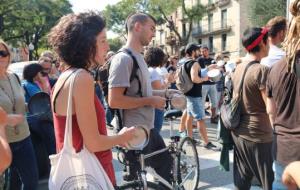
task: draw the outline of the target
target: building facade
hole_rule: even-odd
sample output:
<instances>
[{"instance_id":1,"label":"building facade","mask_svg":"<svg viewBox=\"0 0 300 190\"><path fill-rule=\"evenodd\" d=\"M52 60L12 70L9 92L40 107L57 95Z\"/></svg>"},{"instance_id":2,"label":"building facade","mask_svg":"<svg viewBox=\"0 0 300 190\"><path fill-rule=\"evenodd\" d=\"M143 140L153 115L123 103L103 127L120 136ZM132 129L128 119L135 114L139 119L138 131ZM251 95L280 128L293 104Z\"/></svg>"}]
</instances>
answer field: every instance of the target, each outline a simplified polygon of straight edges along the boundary
<instances>
[{"instance_id":1,"label":"building facade","mask_svg":"<svg viewBox=\"0 0 300 190\"><path fill-rule=\"evenodd\" d=\"M248 18L248 0L186 0L186 7L195 6L201 4L206 6L207 14L200 20L194 21L193 25L192 34L189 39L189 42L194 42L200 44L206 45L209 47L212 56L217 53L221 53L230 56L230 58L235 58L246 55L241 43L241 38L243 33L246 28L251 27L251 23ZM177 53L179 46L178 40L174 34L164 25L158 27L158 32L154 44L159 45L169 54ZM184 22L184 15L182 14L181 7L180 7L170 16L181 35L188 32L189 24Z\"/></svg>"}]
</instances>

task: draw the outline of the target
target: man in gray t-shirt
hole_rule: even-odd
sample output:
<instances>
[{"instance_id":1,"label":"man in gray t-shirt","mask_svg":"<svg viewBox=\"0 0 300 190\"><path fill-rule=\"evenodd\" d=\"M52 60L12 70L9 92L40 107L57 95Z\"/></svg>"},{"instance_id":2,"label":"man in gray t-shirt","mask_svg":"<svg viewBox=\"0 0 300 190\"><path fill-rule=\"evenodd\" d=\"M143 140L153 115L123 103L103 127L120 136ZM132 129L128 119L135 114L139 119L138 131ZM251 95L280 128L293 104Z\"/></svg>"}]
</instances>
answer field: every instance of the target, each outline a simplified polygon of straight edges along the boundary
<instances>
[{"instance_id":1,"label":"man in gray t-shirt","mask_svg":"<svg viewBox=\"0 0 300 190\"><path fill-rule=\"evenodd\" d=\"M133 59L127 53L123 52L116 54L112 60L110 69L109 78L109 88L128 88L125 95L131 97L135 97L134 100L139 100L152 96L152 91L150 78L147 66L145 62L142 54L127 46L123 48L129 49L132 54L135 58L140 68L137 71L138 78L141 84L141 89L142 97L137 93L139 89L138 81L136 78L130 83L130 77L133 66ZM153 128L154 124L154 108L146 103L142 106L138 106L137 104L132 104L129 102L125 102L137 107L131 109L124 106L120 108L124 109L122 118L124 126L130 127L136 125L144 125L151 129Z\"/></svg>"},{"instance_id":2,"label":"man in gray t-shirt","mask_svg":"<svg viewBox=\"0 0 300 190\"><path fill-rule=\"evenodd\" d=\"M163 109L165 105L166 99L160 95L165 95L165 93L154 91L152 91L150 77L147 66L141 53L144 46L147 46L155 35L155 19L149 15L142 13L137 13L128 17L126 24L126 28L128 33L127 42L124 48L131 52L131 53L136 60L139 68L137 70L138 80L136 77L130 82L130 78L134 62L131 56L124 52L119 53L113 57L109 71L109 85L108 102L110 107L123 110L123 125L129 127L139 125L146 125L150 130L149 144L143 149L143 153L149 153L164 148L165 144L161 136L154 128L154 108ZM158 174L168 181L170 180L170 175L172 159L168 152L165 152L146 160L146 165L149 165L155 169ZM132 180L137 178L136 172L139 168L139 165L135 157L131 151L129 151L125 158L130 161L129 175L124 176L124 180ZM139 92L139 87L141 88Z\"/></svg>"}]
</instances>

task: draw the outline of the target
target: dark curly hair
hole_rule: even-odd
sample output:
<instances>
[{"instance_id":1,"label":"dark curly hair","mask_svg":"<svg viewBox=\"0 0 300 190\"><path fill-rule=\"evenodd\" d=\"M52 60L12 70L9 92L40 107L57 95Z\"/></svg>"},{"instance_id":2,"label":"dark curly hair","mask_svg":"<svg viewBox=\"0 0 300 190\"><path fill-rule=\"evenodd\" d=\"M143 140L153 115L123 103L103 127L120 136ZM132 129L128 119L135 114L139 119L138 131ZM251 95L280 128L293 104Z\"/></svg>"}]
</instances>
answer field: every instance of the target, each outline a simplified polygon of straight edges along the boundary
<instances>
[{"instance_id":1,"label":"dark curly hair","mask_svg":"<svg viewBox=\"0 0 300 190\"><path fill-rule=\"evenodd\" d=\"M262 28L253 27L253 28L246 29L244 33L243 34L242 40L242 44L245 48L251 44L253 42L261 35L262 29ZM249 51L249 53L255 53L260 51L260 49L259 44L258 44ZM263 37L262 41L266 44L267 44L268 35L268 31Z\"/></svg>"},{"instance_id":2,"label":"dark curly hair","mask_svg":"<svg viewBox=\"0 0 300 190\"><path fill-rule=\"evenodd\" d=\"M150 47L146 52L144 57L146 64L147 62L148 67L157 67L162 66L165 60L166 55L165 54L161 48L154 47Z\"/></svg>"},{"instance_id":3,"label":"dark curly hair","mask_svg":"<svg viewBox=\"0 0 300 190\"><path fill-rule=\"evenodd\" d=\"M83 68L87 69L93 63L89 62L95 57L96 51L96 40L97 36L105 27L105 21L100 13L90 11L90 12L81 13L77 14L69 14L61 18L56 26L53 27L48 35L48 40L50 44L63 62L72 67L79 68Z\"/></svg>"},{"instance_id":4,"label":"dark curly hair","mask_svg":"<svg viewBox=\"0 0 300 190\"><path fill-rule=\"evenodd\" d=\"M43 67L39 64L37 64L33 63L33 64L26 65L23 70L23 78L29 82L35 82L33 81L34 77L36 77L39 72L43 71Z\"/></svg>"}]
</instances>

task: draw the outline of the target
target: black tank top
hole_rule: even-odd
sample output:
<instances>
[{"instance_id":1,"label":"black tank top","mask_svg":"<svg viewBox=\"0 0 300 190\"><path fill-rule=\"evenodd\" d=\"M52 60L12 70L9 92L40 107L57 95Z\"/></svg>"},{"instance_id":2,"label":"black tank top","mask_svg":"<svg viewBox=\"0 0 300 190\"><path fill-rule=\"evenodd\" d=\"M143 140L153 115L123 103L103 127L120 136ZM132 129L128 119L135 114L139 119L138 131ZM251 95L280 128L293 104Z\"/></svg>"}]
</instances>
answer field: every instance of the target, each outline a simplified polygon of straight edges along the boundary
<instances>
[{"instance_id":1,"label":"black tank top","mask_svg":"<svg viewBox=\"0 0 300 190\"><path fill-rule=\"evenodd\" d=\"M202 83L194 83L194 84L191 90L184 94L187 96L196 97L202 97ZM190 79L191 79L191 69L194 64L200 64L197 61L193 60L189 60L185 63L184 67L186 71L187 72ZM199 71L199 75L201 78L201 71Z\"/></svg>"}]
</instances>

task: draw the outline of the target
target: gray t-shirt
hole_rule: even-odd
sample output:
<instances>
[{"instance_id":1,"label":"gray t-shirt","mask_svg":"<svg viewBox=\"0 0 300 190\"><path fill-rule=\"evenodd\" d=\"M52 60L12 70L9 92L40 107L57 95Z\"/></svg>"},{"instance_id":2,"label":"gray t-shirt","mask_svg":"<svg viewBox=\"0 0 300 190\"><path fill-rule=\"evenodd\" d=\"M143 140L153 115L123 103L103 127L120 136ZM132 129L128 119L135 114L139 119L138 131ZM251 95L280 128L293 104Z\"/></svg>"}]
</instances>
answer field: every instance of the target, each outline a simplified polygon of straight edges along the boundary
<instances>
[{"instance_id":1,"label":"gray t-shirt","mask_svg":"<svg viewBox=\"0 0 300 190\"><path fill-rule=\"evenodd\" d=\"M127 89L126 96L139 97L141 96L137 94L139 86L136 78L130 84L130 77L133 65L133 61L130 55L122 52L117 54L113 57L109 71L109 88L120 87L126 87ZM150 106L139 107L141 108L131 109L123 109L123 120L124 126L128 127L132 126L141 125L145 125L150 129L154 127L154 108ZM141 83L141 88L142 96L145 97L152 96L152 88L150 78L150 76L147 65L144 60L144 58L142 54L133 50L127 46L126 48L130 50L138 62L139 68L137 72L139 79Z\"/></svg>"}]
</instances>

